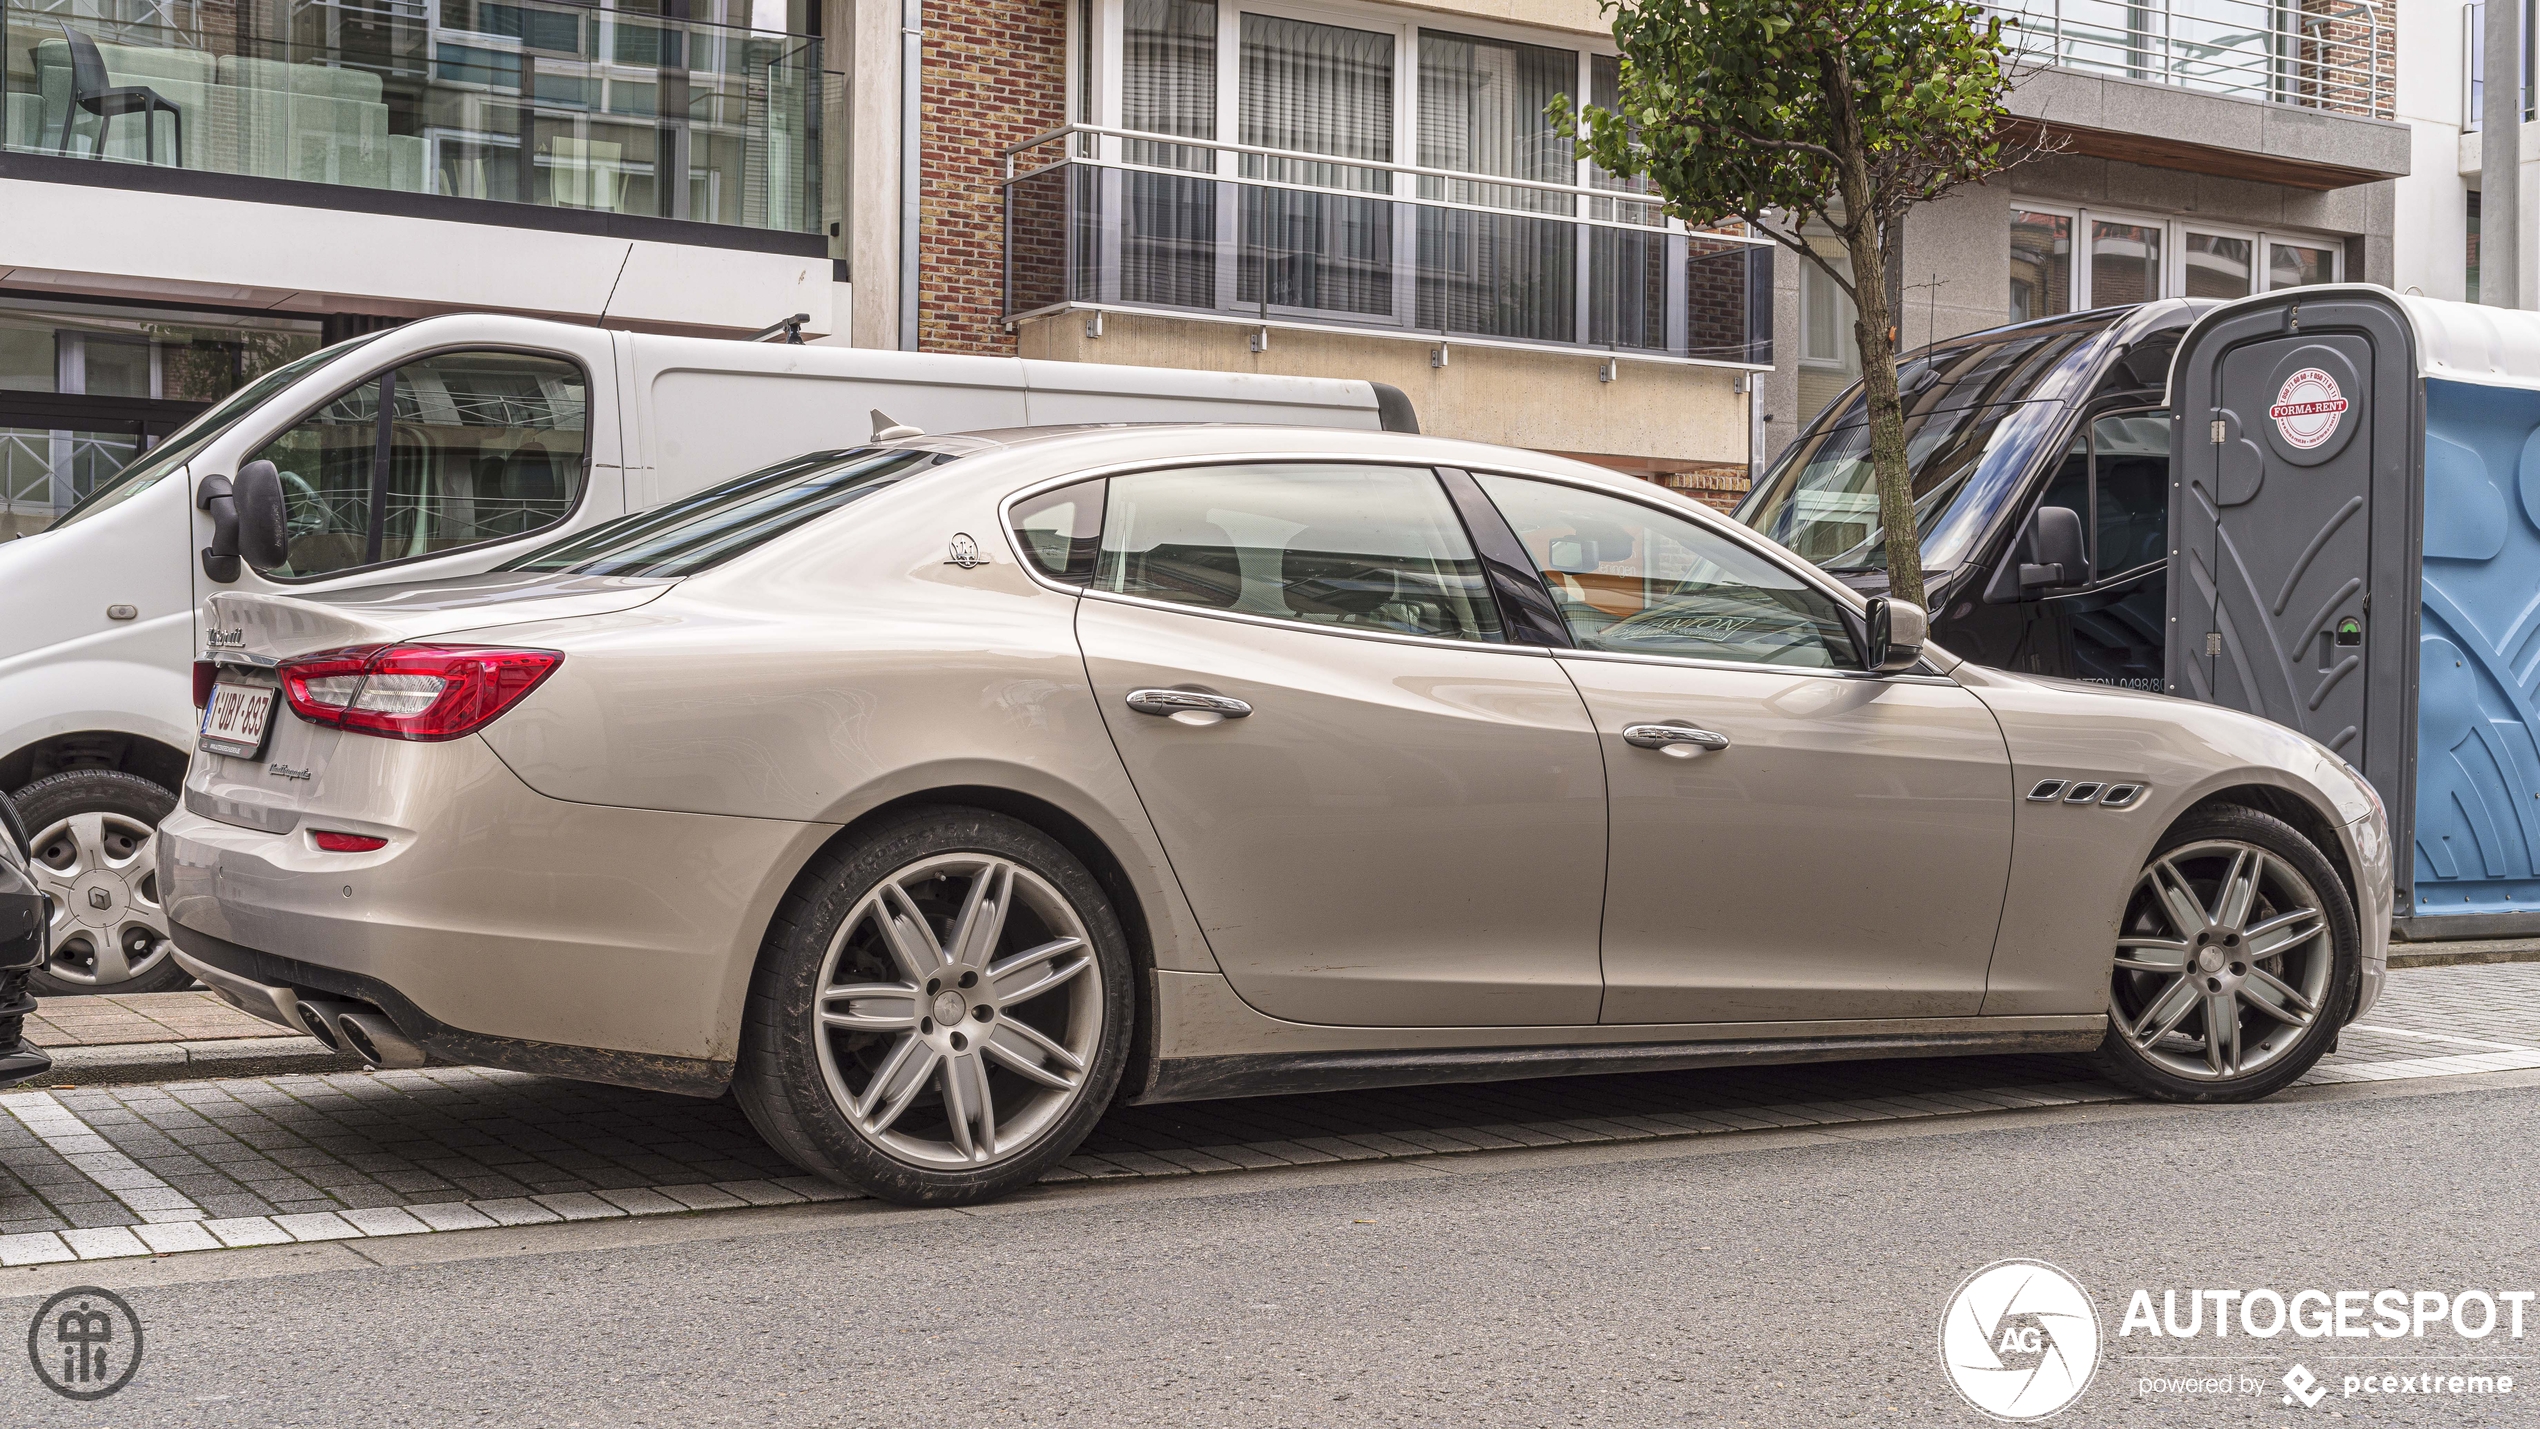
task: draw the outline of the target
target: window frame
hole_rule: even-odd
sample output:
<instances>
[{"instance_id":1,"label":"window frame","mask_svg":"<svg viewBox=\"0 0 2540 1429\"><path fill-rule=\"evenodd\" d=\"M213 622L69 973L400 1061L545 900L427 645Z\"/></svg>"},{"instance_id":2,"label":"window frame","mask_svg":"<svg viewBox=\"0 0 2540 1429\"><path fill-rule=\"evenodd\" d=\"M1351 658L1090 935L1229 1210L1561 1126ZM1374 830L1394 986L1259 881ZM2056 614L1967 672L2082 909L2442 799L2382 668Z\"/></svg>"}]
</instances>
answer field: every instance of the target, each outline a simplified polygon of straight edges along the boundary
<instances>
[{"instance_id":1,"label":"window frame","mask_svg":"<svg viewBox=\"0 0 2540 1429\"><path fill-rule=\"evenodd\" d=\"M1431 648L1544 655L1551 651L1516 637L1528 625L1511 619L1483 535L1472 528L1473 517L1437 462L1368 453L1279 451L1275 452L1196 453L1099 465L1032 482L1005 495L997 506L998 527L1016 563L1028 579L1046 590L1079 598L1106 600L1140 608L1310 634L1413 644ZM1015 508L1033 498L1083 482L1102 481L1105 529L1110 508L1109 480L1149 472L1229 464L1372 465L1426 472L1456 519L1483 571L1485 594L1500 625L1501 639L1484 640L1418 635L1337 624L1330 625L1162 600L1072 583L1042 571L1024 546L1015 521Z\"/></svg>"},{"instance_id":2,"label":"window frame","mask_svg":"<svg viewBox=\"0 0 2540 1429\"><path fill-rule=\"evenodd\" d=\"M2196 216L2166 216L2144 211L2031 198L2014 193L2008 197L2007 212L2030 212L2066 218L2072 222L2069 312L2031 319L2041 321L2087 311L2102 305L2093 290L2089 249L2091 225L2099 221L2160 228L2165 249L2160 262L2160 292L2154 301L2185 297L2186 238L2190 233L2251 241L2253 268L2251 296L2273 291L2271 258L2273 245L2284 244L2324 250L2331 254L2331 272L2325 283L2345 281L2345 244L2342 238L2309 230L2257 228L2229 222L2210 222ZM2007 286L2002 301L2008 322ZM2006 216L2005 253L2009 241Z\"/></svg>"},{"instance_id":3,"label":"window frame","mask_svg":"<svg viewBox=\"0 0 2540 1429\"><path fill-rule=\"evenodd\" d=\"M262 458L259 454L320 411L355 390L404 367L454 353L499 353L548 359L569 364L581 375L585 391L585 424L580 476L573 499L555 521L536 530L413 555L304 575L282 576L258 570L257 577L277 585L296 586L398 567L513 542L555 539L581 514L593 484L596 390L588 364L572 353L520 344L457 341L404 354L327 393L272 429L241 454L240 465ZM382 447L393 434L393 418L385 431L373 437L374 474L370 497L375 513L379 506Z\"/></svg>"}]
</instances>

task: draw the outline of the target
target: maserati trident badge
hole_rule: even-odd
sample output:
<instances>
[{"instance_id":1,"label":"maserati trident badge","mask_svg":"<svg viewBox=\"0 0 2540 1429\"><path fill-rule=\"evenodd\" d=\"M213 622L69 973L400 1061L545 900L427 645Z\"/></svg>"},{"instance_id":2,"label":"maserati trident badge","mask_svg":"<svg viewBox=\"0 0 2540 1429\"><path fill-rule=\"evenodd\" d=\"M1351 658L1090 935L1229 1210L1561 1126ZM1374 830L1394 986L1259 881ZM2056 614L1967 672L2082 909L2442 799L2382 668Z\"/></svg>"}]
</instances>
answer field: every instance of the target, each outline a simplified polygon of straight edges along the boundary
<instances>
[{"instance_id":1,"label":"maserati trident badge","mask_svg":"<svg viewBox=\"0 0 2540 1429\"><path fill-rule=\"evenodd\" d=\"M946 563L966 570L973 569L988 562L988 558L980 549L973 537L966 533L956 533L950 541Z\"/></svg>"}]
</instances>

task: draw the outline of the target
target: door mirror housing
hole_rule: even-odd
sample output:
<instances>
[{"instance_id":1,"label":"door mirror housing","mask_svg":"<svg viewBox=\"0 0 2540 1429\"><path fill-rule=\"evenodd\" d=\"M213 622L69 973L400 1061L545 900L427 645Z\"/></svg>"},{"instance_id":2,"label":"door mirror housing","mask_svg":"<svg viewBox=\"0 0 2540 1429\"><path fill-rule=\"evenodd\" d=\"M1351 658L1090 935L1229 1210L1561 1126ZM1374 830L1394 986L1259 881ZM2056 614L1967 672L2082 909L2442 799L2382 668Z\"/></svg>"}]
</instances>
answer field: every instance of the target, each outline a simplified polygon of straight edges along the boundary
<instances>
[{"instance_id":1,"label":"door mirror housing","mask_svg":"<svg viewBox=\"0 0 2540 1429\"><path fill-rule=\"evenodd\" d=\"M233 485L228 477L208 474L197 485L196 506L210 515L213 526L211 543L200 550L201 564L207 578L217 583L233 583L240 574L238 527Z\"/></svg>"},{"instance_id":2,"label":"door mirror housing","mask_svg":"<svg viewBox=\"0 0 2540 1429\"><path fill-rule=\"evenodd\" d=\"M1875 597L1870 601L1867 616L1868 641L1867 666L1875 674L1898 674L1910 669L1920 660L1928 634L1928 614L1921 606L1887 597Z\"/></svg>"},{"instance_id":3,"label":"door mirror housing","mask_svg":"<svg viewBox=\"0 0 2540 1429\"><path fill-rule=\"evenodd\" d=\"M2042 505L2035 509L2013 543L2010 552L1985 587L1982 598L1987 605L2012 603L2087 584L2092 576L2080 514L2065 506Z\"/></svg>"},{"instance_id":4,"label":"door mirror housing","mask_svg":"<svg viewBox=\"0 0 2540 1429\"><path fill-rule=\"evenodd\" d=\"M279 474L271 460L256 460L242 468L232 484L235 515L237 553L259 571L276 569L289 561L286 506Z\"/></svg>"}]
</instances>

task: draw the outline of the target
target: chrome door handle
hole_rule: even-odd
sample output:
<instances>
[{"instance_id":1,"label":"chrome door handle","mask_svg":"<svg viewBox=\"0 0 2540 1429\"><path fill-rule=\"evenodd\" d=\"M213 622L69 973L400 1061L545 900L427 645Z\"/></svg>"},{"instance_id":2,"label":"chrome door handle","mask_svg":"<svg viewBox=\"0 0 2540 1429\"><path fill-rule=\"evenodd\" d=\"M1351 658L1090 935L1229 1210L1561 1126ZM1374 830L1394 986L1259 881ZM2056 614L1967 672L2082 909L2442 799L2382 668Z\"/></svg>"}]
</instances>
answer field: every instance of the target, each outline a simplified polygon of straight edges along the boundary
<instances>
[{"instance_id":1,"label":"chrome door handle","mask_svg":"<svg viewBox=\"0 0 2540 1429\"><path fill-rule=\"evenodd\" d=\"M1213 715L1229 719L1248 717L1253 709L1246 701L1230 697L1183 690L1150 688L1133 690L1126 697L1125 702L1130 709L1141 714L1169 717L1185 714Z\"/></svg>"},{"instance_id":2,"label":"chrome door handle","mask_svg":"<svg viewBox=\"0 0 2540 1429\"><path fill-rule=\"evenodd\" d=\"M1622 733L1623 740L1636 747L1663 751L1675 745L1690 745L1712 752L1727 749L1731 741L1726 735L1686 725L1659 723L1626 725Z\"/></svg>"}]
</instances>

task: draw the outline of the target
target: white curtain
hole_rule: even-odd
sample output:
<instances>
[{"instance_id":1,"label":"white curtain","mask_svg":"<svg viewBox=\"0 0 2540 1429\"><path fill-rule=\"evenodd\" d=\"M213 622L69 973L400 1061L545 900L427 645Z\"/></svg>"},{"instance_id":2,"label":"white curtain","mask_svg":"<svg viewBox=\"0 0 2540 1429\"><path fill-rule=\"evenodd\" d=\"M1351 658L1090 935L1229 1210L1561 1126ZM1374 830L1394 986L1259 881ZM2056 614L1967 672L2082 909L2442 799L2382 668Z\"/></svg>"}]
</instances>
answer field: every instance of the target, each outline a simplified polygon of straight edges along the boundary
<instances>
[{"instance_id":1,"label":"white curtain","mask_svg":"<svg viewBox=\"0 0 2540 1429\"><path fill-rule=\"evenodd\" d=\"M1395 41L1385 34L1247 13L1243 16L1238 136L1245 144L1353 159L1391 161L1394 135L1393 74ZM1392 203L1383 199L1249 186L1244 190L1244 243L1237 300L1245 304L1375 315L1392 314ZM1241 168L1245 177L1378 194L1390 193L1391 177L1382 169L1246 155Z\"/></svg>"}]
</instances>

